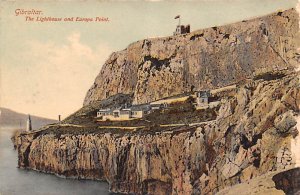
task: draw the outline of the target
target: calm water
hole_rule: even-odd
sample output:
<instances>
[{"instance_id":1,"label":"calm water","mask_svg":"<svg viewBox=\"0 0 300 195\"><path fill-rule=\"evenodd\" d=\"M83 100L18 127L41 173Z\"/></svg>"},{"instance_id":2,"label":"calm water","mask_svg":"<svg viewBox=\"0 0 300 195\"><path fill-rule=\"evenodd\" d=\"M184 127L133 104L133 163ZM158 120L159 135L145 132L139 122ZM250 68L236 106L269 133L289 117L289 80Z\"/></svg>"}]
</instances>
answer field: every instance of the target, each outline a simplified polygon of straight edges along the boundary
<instances>
[{"instance_id":1,"label":"calm water","mask_svg":"<svg viewBox=\"0 0 300 195\"><path fill-rule=\"evenodd\" d=\"M104 182L94 181L81 180L67 179L60 178L56 176L48 174L41 173L34 171L23 170L17 168L17 152L13 150L13 146L10 140L10 136L12 135L13 130L5 130L0 127L0 195L14 195L16 194L29 195L85 195L94 194L105 195L109 194L108 189L108 184Z\"/></svg>"}]
</instances>

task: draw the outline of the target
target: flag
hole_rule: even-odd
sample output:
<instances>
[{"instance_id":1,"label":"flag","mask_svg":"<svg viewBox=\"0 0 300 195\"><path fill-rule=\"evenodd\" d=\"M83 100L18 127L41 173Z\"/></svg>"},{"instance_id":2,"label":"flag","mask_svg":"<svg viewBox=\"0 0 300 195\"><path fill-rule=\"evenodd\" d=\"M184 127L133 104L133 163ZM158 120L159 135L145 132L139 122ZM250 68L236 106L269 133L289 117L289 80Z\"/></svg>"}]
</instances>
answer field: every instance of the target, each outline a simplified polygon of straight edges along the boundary
<instances>
[{"instance_id":1,"label":"flag","mask_svg":"<svg viewBox=\"0 0 300 195\"><path fill-rule=\"evenodd\" d=\"M174 19L176 19L180 18L180 15L177 15L177 17L176 15Z\"/></svg>"}]
</instances>

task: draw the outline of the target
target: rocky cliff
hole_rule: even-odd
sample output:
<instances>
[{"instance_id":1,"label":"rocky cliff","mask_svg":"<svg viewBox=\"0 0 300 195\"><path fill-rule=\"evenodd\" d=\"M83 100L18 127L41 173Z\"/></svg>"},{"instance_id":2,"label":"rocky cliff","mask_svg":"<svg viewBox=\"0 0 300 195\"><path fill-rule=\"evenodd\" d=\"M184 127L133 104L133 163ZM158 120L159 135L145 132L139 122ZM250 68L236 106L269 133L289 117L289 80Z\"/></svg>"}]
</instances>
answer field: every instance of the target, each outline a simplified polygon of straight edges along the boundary
<instances>
[{"instance_id":1,"label":"rocky cliff","mask_svg":"<svg viewBox=\"0 0 300 195\"><path fill-rule=\"evenodd\" d=\"M111 191L138 194L209 194L229 194L228 187L256 178L256 185L267 177L269 182L261 189L268 194L275 192L299 192L297 180L289 181L290 175L299 176L299 169L290 169L300 166L300 147L299 122L300 96L299 73L292 70L297 62L295 56L296 41L298 34L298 16L293 9L259 18L220 27L215 27L177 36L144 40L131 44L127 49L112 54L105 64L85 98L84 107L59 124L46 126L39 131L20 133L15 136L15 145L18 151L18 167L77 178L104 180L108 182ZM227 87L230 91L216 90L223 94L212 98L221 103L212 110L196 111L191 103L179 104L172 109L161 110L159 116L148 115L152 120L138 120L118 122L107 121L100 123L95 117L98 107L109 107L130 102L133 96L134 103L142 103L169 96L204 88L217 88L236 82L236 87ZM185 124L179 127L164 128L160 125L169 121ZM116 127L122 125L126 127L135 126L134 130L122 129ZM292 170L280 174L287 169ZM140 126L146 127L141 131Z\"/></svg>"},{"instance_id":2,"label":"rocky cliff","mask_svg":"<svg viewBox=\"0 0 300 195\"><path fill-rule=\"evenodd\" d=\"M271 171L277 171L299 166L299 154L293 148L300 148L299 141L293 146L294 140L299 139L299 133L296 127L296 121L295 117L299 116L300 100L299 73L279 74L272 75L266 74L252 80L247 80L238 86L235 94L230 97L222 97L216 120L206 123L179 130L175 128L174 130L147 133L138 131L118 133L59 133L59 127L56 131L45 133L43 131L19 134L16 139L16 144L18 151L19 167L43 171L49 173L53 173L69 177L105 180L109 183L111 192L119 192L141 194L213 194L228 186L246 181Z\"/></svg>"},{"instance_id":3,"label":"rocky cliff","mask_svg":"<svg viewBox=\"0 0 300 195\"><path fill-rule=\"evenodd\" d=\"M239 81L246 78L250 78L254 75L273 70L284 69L293 66L296 62L294 56L296 45L296 39L299 27L298 20L298 13L293 9L272 14L267 16L218 27L214 27L195 31L191 33L182 35L161 38L147 39L130 44L126 49L118 52L114 52L105 63L91 88L89 90L84 101L85 106L96 100L101 100L113 95L120 93L133 95L134 103L143 103L193 90L197 90L205 88L214 88L228 85Z\"/></svg>"}]
</instances>

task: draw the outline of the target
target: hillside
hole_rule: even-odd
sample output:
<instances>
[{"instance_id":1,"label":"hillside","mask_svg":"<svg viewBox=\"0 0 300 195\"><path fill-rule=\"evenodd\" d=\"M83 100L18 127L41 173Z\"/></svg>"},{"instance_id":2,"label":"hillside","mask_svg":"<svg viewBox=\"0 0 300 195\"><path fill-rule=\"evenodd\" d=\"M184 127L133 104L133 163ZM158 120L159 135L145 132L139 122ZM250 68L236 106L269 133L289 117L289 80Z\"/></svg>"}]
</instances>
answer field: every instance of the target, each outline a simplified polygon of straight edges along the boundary
<instances>
[{"instance_id":1,"label":"hillside","mask_svg":"<svg viewBox=\"0 0 300 195\"><path fill-rule=\"evenodd\" d=\"M97 122L92 116L90 121L78 117L75 124L65 123L47 127L41 131L17 135L15 144L18 149L19 166L48 173L52 173L72 178L106 180L110 185L110 191L132 194L214 194L226 187L241 183L273 171L280 171L300 165L298 161L300 157L298 152L300 135L297 129L295 116L299 116L300 95L299 80L299 73L292 73L279 78L263 77L257 80L249 80L245 83L238 86L236 93L230 97L222 97L220 107L209 115L196 112L186 106L180 106L181 110L176 109L146 116L145 121L138 120L127 122ZM176 123L191 123L205 121L207 116L208 122L191 126L187 125L169 128L162 128L157 124ZM155 125L146 126L146 121L155 121ZM134 126L137 130L127 130L128 126ZM287 187L283 180L282 188ZM144 129L138 128L145 125ZM125 128L117 128L121 125Z\"/></svg>"},{"instance_id":2,"label":"hillside","mask_svg":"<svg viewBox=\"0 0 300 195\"><path fill-rule=\"evenodd\" d=\"M113 53L103 66L93 85L87 93L83 107L60 123L46 126L34 132L17 133L13 142L18 151L18 167L74 178L104 180L109 183L110 191L128 194L178 195L195 194L236 194L241 192L246 185L250 188L246 194L252 193L253 188L267 194L299 191L298 180L293 179L299 175L300 159L299 151L300 145L299 123L300 105L300 72L296 72L293 67L297 64L295 52L298 35L298 16L295 10L282 11L263 17L224 26L200 30L184 35L143 40L130 44L127 49ZM117 107L126 103L143 103L167 97L181 97L181 95L189 96L185 100L171 103L164 109L156 110L141 118L123 121L103 121L96 117L96 113L99 108ZM199 109L195 107L194 94L190 91L211 88L210 103L218 102L217 106Z\"/></svg>"},{"instance_id":3,"label":"hillside","mask_svg":"<svg viewBox=\"0 0 300 195\"><path fill-rule=\"evenodd\" d=\"M280 70L292 67L297 63L295 58L296 44L299 39L298 28L299 30L298 15L295 9L291 9L283 12L278 12L270 15L223 26L209 28L195 31L191 33L182 35L141 40L131 44L124 50L112 53L103 66L94 83L86 94L84 105L90 104L94 101L101 100L119 93L133 95L133 103L144 103L185 92L207 88L215 88L225 86L262 73L275 70Z\"/></svg>"},{"instance_id":4,"label":"hillside","mask_svg":"<svg viewBox=\"0 0 300 195\"><path fill-rule=\"evenodd\" d=\"M16 112L10 109L4 108L0 108L1 112L0 119L0 126L3 127L14 127L24 129L26 128L26 122L28 118L28 116L29 115ZM32 124L33 129L37 129L45 125L58 122L57 121L57 120L50 119L36 116L31 116Z\"/></svg>"}]
</instances>

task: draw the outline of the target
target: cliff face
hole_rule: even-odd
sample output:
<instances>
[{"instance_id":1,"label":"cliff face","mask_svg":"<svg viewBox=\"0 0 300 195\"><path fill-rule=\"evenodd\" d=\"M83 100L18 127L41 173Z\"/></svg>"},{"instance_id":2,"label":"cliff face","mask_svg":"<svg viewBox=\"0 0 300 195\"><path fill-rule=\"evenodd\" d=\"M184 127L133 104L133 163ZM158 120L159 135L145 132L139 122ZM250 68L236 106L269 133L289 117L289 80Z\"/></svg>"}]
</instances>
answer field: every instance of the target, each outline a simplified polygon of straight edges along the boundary
<instances>
[{"instance_id":1,"label":"cliff face","mask_svg":"<svg viewBox=\"0 0 300 195\"><path fill-rule=\"evenodd\" d=\"M112 54L103 67L94 84L88 92L82 109L59 124L45 127L39 131L16 134L15 145L18 151L18 163L20 167L77 178L107 180L111 191L138 194L216 194L228 194L220 189L255 178L258 183L271 171L273 175L268 177L272 184L268 183L262 189L266 194L277 191L276 187L288 192L299 186L296 182L286 186L287 178L291 175L299 176L299 169L283 174L275 175L274 171L280 172L300 165L299 143L300 137L296 117L299 121L300 97L299 72L290 71L278 71L292 67L297 63L294 55L298 30L298 16L294 9L234 24L206 29L179 36L143 40L132 44L127 49ZM185 126L163 129L157 122L143 130L120 130L115 127L121 124L140 126L153 121L134 121L123 123L114 123L110 121L100 124L94 117L98 107L109 107L130 101L133 95L134 103L142 103L184 92L206 88L217 88L231 83L238 83L236 88L232 88L229 95L224 92L219 98L220 104L210 121L187 125L189 120L180 120L187 116L180 112L176 112L176 121L184 122ZM110 124L110 130L100 130ZM182 106L182 110L190 108ZM205 115L197 116L205 119ZM164 117L171 121L166 114ZM161 113L167 113L166 109Z\"/></svg>"},{"instance_id":2,"label":"cliff face","mask_svg":"<svg viewBox=\"0 0 300 195\"><path fill-rule=\"evenodd\" d=\"M289 75L274 78L265 76L260 80L249 80L244 84L239 86L235 95L230 98L223 98L216 120L180 131L175 130L166 132L148 133L133 132L121 134L116 133L68 134L57 135L53 133L44 134L40 132L20 134L16 140L20 167L34 169L42 171L71 177L97 179L109 181L111 191L140 194L144 193L153 194L212 194L227 186L242 182L270 171L287 169L296 165L295 159L299 159L299 153L293 153L291 145L294 140L299 138L295 117L299 112L300 101L299 74L294 73Z\"/></svg>"},{"instance_id":3,"label":"cliff face","mask_svg":"<svg viewBox=\"0 0 300 195\"><path fill-rule=\"evenodd\" d=\"M104 99L110 96L120 93L134 95L134 103L143 103L193 90L198 90L204 88L215 88L237 82L245 78L251 78L253 75L272 70L284 69L292 66L296 63L294 58L293 58L296 46L296 38L299 28L297 12L293 9L259 18L228 25L200 30L188 34L163 38L147 39L136 42L128 46L125 50L113 53L103 66L93 85L89 90L84 101L84 105L90 104L91 102Z\"/></svg>"}]
</instances>

